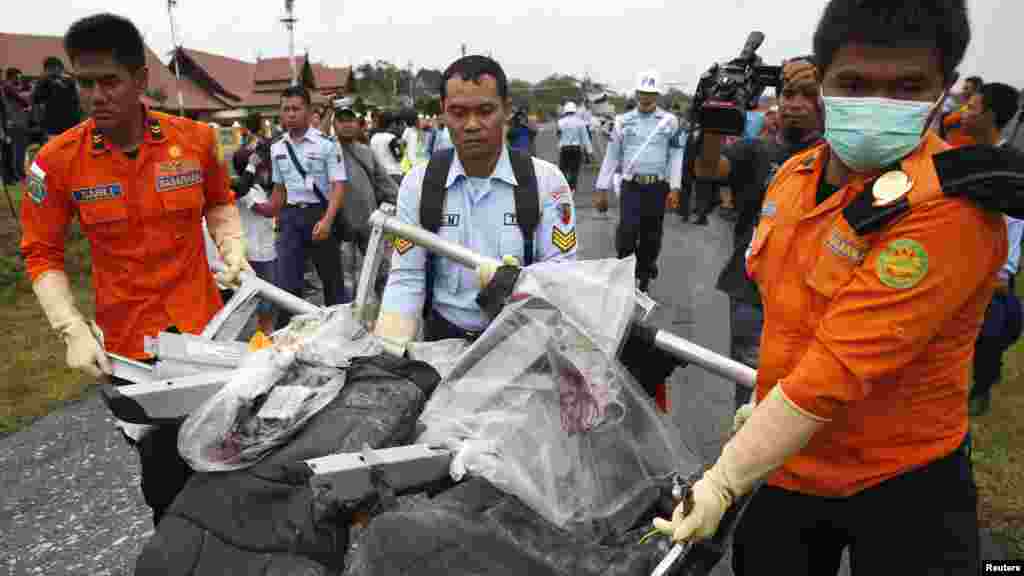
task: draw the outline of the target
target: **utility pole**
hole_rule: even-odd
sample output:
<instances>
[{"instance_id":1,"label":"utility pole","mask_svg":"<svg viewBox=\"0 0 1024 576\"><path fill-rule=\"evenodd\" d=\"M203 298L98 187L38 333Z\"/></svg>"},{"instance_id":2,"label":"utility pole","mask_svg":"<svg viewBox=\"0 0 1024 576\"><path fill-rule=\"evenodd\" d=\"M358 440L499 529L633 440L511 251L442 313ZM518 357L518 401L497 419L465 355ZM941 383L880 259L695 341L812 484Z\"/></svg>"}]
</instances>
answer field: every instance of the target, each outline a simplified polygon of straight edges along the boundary
<instances>
[{"instance_id":1,"label":"utility pole","mask_svg":"<svg viewBox=\"0 0 1024 576\"><path fill-rule=\"evenodd\" d=\"M183 94L181 89L180 68L181 47L178 42L176 34L176 25L173 10L177 5L177 0L168 0L168 12L170 23L172 38L172 44L174 48L173 56L175 65L176 84L179 109L179 116L185 117Z\"/></svg>"},{"instance_id":2,"label":"utility pole","mask_svg":"<svg viewBox=\"0 0 1024 576\"><path fill-rule=\"evenodd\" d=\"M281 19L281 22L285 24L289 32L289 58L291 70L291 85L294 86L298 84L298 78L294 50L294 26L297 21L293 14L294 4L294 0L285 0L286 17Z\"/></svg>"}]
</instances>

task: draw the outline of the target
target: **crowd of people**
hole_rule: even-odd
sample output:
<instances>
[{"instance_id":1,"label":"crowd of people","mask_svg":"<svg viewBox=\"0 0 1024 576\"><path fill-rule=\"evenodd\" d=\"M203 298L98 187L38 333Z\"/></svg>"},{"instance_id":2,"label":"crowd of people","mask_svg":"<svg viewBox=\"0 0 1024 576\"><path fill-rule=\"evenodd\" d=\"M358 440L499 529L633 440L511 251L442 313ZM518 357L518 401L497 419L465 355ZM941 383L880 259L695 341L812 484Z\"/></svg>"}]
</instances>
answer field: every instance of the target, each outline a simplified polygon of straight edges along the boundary
<instances>
[{"instance_id":1,"label":"crowd of people","mask_svg":"<svg viewBox=\"0 0 1024 576\"><path fill-rule=\"evenodd\" d=\"M855 573L975 574L979 561L977 495L971 470L968 418L985 414L1006 348L1021 335L1022 311L1014 290L1024 223L944 194L931 158L951 150L1006 147L1001 134L1018 112L1020 94L1009 85L971 77L958 97L951 95L971 33L964 2L829 0L812 39L811 53L784 61L777 102L745 137L733 140L712 130L690 140L686 121L657 105L663 87L655 70L639 74L632 107L615 119L595 187L594 208L606 212L614 189L619 203L616 256L637 256L636 289L647 292L658 275L665 212L685 210L694 189L728 187L720 201L693 199L698 224L706 224L713 204L720 203L733 221L734 250L716 282L730 300L731 355L759 371L754 395L737 385L734 435L670 520L657 519L656 528L678 541L713 536L727 510L761 483L736 531L732 559L736 575L757 573L784 560L788 574L835 574L843 548L850 548ZM306 89L294 85L280 95L281 134L266 138L254 118L242 148L227 160L211 127L140 106L146 76L144 47L137 27L121 17L103 14L77 21L64 38L88 120L78 124L78 97L59 113L51 103L71 81L55 69L30 97L44 103L46 144L26 172L22 249L35 291L50 323L66 339L68 364L98 378L110 372L106 351L146 361L142 339L167 330L198 332L223 304L217 286L235 288L246 270L303 297L307 259L320 275L326 306L350 301L339 259L343 242L367 252L369 214L383 202L397 205L397 217L503 263L473 271L398 238L393 243L389 272L374 280L382 303L373 331L398 354L417 337L476 339L494 317L491 281L520 266L577 259L576 203L579 166L593 154L592 132L569 105L558 122L559 165L535 157L536 126L510 102L505 70L493 58L466 55L445 69L440 90L444 115L432 120L410 112L361 115L348 97L316 110ZM143 463L143 492L157 523L191 472L177 454L175 426L134 439ZM90 323L74 304L63 267L64 237L70 218L77 217L92 247L97 321ZM203 227L209 231L224 270L211 276L203 248ZM265 332L286 323L288 315L267 305L257 312ZM21 112L32 107L15 75L3 88ZM683 161L687 142L699 142L691 172ZM228 160L239 176L229 186Z\"/></svg>"}]
</instances>

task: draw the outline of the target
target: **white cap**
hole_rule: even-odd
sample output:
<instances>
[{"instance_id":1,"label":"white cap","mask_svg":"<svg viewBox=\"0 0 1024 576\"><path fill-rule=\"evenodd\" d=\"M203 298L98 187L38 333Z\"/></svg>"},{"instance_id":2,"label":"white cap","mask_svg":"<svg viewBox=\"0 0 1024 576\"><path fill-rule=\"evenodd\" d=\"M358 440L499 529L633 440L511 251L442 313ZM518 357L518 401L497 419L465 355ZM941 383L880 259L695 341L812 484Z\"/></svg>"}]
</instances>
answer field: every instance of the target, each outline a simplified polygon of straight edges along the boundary
<instances>
[{"instance_id":1,"label":"white cap","mask_svg":"<svg viewBox=\"0 0 1024 576\"><path fill-rule=\"evenodd\" d=\"M662 88L659 75L655 70L649 70L638 77L635 92L653 93L662 94Z\"/></svg>"},{"instance_id":2,"label":"white cap","mask_svg":"<svg viewBox=\"0 0 1024 576\"><path fill-rule=\"evenodd\" d=\"M565 103L563 110L563 114L577 113L577 108L574 102L570 102Z\"/></svg>"}]
</instances>

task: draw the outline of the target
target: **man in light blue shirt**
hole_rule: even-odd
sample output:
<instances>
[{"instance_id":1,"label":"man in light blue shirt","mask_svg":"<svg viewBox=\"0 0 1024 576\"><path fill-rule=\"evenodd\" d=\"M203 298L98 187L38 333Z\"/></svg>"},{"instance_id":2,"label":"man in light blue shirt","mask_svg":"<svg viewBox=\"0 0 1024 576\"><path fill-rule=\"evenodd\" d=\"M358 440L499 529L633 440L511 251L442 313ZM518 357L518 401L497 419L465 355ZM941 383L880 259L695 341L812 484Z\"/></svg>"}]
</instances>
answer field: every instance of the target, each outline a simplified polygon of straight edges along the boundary
<instances>
[{"instance_id":1,"label":"man in light blue shirt","mask_svg":"<svg viewBox=\"0 0 1024 576\"><path fill-rule=\"evenodd\" d=\"M635 253L637 258L637 280L639 289L646 292L652 279L657 277L657 260L660 252L665 209L678 207L682 176L683 148L685 137L676 116L657 107L657 97L662 92L657 74L652 71L641 75L636 90L637 108L623 116L621 122L613 131L596 184L595 208L602 212L608 209L608 189L612 187L614 174L621 171L620 220L616 233L616 246L619 259Z\"/></svg>"},{"instance_id":2,"label":"man in light blue shirt","mask_svg":"<svg viewBox=\"0 0 1024 576\"><path fill-rule=\"evenodd\" d=\"M271 145L273 191L270 204L278 216L278 235L276 243L279 285L297 296L302 296L306 257L311 256L323 284L325 305L329 306L344 303L345 295L340 260L340 240L332 229L343 202L347 176L338 146L309 125L310 95L303 87L295 86L285 90L281 97L282 120L288 132ZM289 315L282 314L278 325L288 322Z\"/></svg>"},{"instance_id":3,"label":"man in light blue shirt","mask_svg":"<svg viewBox=\"0 0 1024 576\"><path fill-rule=\"evenodd\" d=\"M498 62L483 56L467 56L450 65L443 75L442 101L455 146L454 157L446 176L440 236L498 261L509 256L525 263L524 238L518 225L514 189L519 184L512 166L511 154L504 141L505 118L510 107L506 77ZM398 239L375 333L401 346L415 337L424 316L424 337L428 340L476 337L489 321L476 302L481 287L490 280L446 258L434 257L433 286L427 286L427 251ZM541 214L533 236L534 262L575 260L577 248L573 200L564 176L553 164L532 157ZM415 167L404 180L398 194L397 218L406 223L420 226L420 203L427 166ZM431 310L424 311L427 291L431 290Z\"/></svg>"},{"instance_id":4,"label":"man in light blue shirt","mask_svg":"<svg viewBox=\"0 0 1024 576\"><path fill-rule=\"evenodd\" d=\"M569 102L564 105L562 116L557 123L557 135L559 139L559 167L566 176L571 190L575 193L577 187L579 170L584 159L584 154L589 158L594 153L587 123L578 115L575 103Z\"/></svg>"},{"instance_id":5,"label":"man in light blue shirt","mask_svg":"<svg viewBox=\"0 0 1024 576\"><path fill-rule=\"evenodd\" d=\"M1015 278L1018 273L1022 238L1024 234L1024 221L1007 216L1008 248L1007 262L998 274L996 288L977 339L973 364L974 384L969 395L969 412L972 417L983 416L989 410L991 389L1001 378L1003 353L1019 338L1024 327L1024 311L1015 292ZM970 96L962 120L964 130L980 145L1009 145L999 137L1001 132L1017 112L1019 105L1019 92L1012 87L1001 83L989 83Z\"/></svg>"}]
</instances>

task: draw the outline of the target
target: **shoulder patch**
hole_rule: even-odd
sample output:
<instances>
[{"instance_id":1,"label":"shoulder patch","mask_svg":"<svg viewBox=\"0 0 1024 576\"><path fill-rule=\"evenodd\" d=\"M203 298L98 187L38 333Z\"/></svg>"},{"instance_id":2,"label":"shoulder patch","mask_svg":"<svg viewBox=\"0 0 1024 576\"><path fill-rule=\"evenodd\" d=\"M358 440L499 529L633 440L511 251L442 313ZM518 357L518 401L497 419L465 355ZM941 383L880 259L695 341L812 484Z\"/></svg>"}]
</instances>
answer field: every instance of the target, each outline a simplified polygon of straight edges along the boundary
<instances>
[{"instance_id":1,"label":"shoulder patch","mask_svg":"<svg viewBox=\"0 0 1024 576\"><path fill-rule=\"evenodd\" d=\"M556 226L552 228L552 244L556 247L563 253L567 253L576 247L577 241L575 226L566 231L561 230Z\"/></svg>"},{"instance_id":2,"label":"shoulder patch","mask_svg":"<svg viewBox=\"0 0 1024 576\"><path fill-rule=\"evenodd\" d=\"M888 287L902 290L911 288L917 285L927 275L929 263L928 255L922 244L910 239L898 239L889 243L878 256L876 264L876 269L879 280Z\"/></svg>"}]
</instances>

